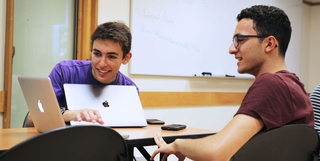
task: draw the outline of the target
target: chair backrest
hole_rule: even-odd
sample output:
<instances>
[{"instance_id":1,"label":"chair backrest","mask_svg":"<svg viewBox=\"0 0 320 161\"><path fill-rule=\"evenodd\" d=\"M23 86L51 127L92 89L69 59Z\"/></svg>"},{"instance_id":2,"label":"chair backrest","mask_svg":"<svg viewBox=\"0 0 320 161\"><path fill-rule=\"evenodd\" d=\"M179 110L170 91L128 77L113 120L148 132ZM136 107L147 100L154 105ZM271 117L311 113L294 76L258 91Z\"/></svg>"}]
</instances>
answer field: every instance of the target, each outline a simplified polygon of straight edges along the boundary
<instances>
[{"instance_id":1,"label":"chair backrest","mask_svg":"<svg viewBox=\"0 0 320 161\"><path fill-rule=\"evenodd\" d=\"M29 112L28 111L24 119L22 126L24 128L29 127L33 127L35 126L30 126L28 123L28 116Z\"/></svg>"},{"instance_id":2,"label":"chair backrest","mask_svg":"<svg viewBox=\"0 0 320 161\"><path fill-rule=\"evenodd\" d=\"M287 125L258 134L252 138L242 147L238 151L233 157L230 161L251 161L255 160L264 161L318 161L319 145L319 136L317 132L311 127L306 125L299 125L296 124L292 125Z\"/></svg>"},{"instance_id":3,"label":"chair backrest","mask_svg":"<svg viewBox=\"0 0 320 161\"><path fill-rule=\"evenodd\" d=\"M112 129L107 127L99 126L94 126L68 126L60 128L50 131L42 133L36 136L17 145L0 155L0 161L25 160L42 161L42 160L51 161L69 161L73 160L78 161L86 161L90 160L97 161L121 161L128 160L128 153L127 146L123 138L119 133Z\"/></svg>"}]
</instances>

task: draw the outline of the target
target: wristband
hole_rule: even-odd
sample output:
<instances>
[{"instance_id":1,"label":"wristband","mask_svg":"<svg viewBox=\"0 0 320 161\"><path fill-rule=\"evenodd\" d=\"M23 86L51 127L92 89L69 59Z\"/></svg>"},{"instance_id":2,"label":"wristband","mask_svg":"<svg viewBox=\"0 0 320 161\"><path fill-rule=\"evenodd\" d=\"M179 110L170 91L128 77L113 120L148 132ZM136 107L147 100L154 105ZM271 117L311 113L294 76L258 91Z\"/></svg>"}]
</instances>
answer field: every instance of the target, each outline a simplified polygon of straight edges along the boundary
<instances>
[{"instance_id":1,"label":"wristband","mask_svg":"<svg viewBox=\"0 0 320 161\"><path fill-rule=\"evenodd\" d=\"M62 115L65 113L66 109L65 107L60 107L60 111Z\"/></svg>"}]
</instances>

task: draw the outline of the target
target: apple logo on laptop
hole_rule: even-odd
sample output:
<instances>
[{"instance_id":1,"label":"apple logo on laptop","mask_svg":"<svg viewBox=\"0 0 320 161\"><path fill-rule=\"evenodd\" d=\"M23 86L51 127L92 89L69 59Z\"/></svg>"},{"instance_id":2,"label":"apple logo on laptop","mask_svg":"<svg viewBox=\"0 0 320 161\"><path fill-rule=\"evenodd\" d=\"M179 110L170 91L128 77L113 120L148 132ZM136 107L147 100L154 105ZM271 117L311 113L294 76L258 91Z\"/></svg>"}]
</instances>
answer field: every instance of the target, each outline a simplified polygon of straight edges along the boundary
<instances>
[{"instance_id":1,"label":"apple logo on laptop","mask_svg":"<svg viewBox=\"0 0 320 161\"><path fill-rule=\"evenodd\" d=\"M44 110L42 106L42 102L41 104L40 100L38 100L38 104L37 102L39 110L40 110L43 114Z\"/></svg>"},{"instance_id":2,"label":"apple logo on laptop","mask_svg":"<svg viewBox=\"0 0 320 161\"><path fill-rule=\"evenodd\" d=\"M106 99L103 103L102 101L102 105L105 107L109 107L109 104L107 100Z\"/></svg>"}]
</instances>

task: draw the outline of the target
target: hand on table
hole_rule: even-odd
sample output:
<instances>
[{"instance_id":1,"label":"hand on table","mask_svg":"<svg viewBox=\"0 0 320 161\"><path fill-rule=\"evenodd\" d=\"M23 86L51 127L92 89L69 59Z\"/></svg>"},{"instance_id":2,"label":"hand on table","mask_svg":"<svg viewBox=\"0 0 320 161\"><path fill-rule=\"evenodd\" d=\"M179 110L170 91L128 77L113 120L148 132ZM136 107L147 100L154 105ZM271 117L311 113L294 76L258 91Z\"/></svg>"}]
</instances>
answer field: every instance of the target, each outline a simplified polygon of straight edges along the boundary
<instances>
[{"instance_id":1,"label":"hand on table","mask_svg":"<svg viewBox=\"0 0 320 161\"><path fill-rule=\"evenodd\" d=\"M103 121L99 112L100 111L89 109L83 109L81 110L68 110L64 113L70 115L71 115L71 120L74 121L83 121L95 123L104 124L104 121Z\"/></svg>"},{"instance_id":2,"label":"hand on table","mask_svg":"<svg viewBox=\"0 0 320 161\"><path fill-rule=\"evenodd\" d=\"M155 156L159 153L164 153L162 160L163 161L167 160L168 156L172 154L174 154L178 159L178 161L183 161L185 158L185 156L180 153L176 150L174 146L174 142L170 144L168 144L165 142L160 134L156 134L154 137L154 139L157 145L158 145L158 149L154 151L150 159L150 160L154 160Z\"/></svg>"}]
</instances>

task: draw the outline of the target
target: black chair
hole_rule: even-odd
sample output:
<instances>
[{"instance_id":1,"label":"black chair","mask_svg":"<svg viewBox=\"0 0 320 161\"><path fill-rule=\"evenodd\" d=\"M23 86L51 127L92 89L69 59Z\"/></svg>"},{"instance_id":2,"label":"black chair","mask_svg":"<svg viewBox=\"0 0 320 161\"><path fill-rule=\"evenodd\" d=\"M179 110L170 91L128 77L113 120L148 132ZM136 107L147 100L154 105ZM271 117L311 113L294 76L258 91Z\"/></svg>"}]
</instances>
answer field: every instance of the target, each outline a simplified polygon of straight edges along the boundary
<instances>
[{"instance_id":1,"label":"black chair","mask_svg":"<svg viewBox=\"0 0 320 161\"><path fill-rule=\"evenodd\" d=\"M34 126L30 126L27 121L28 116L29 112L28 111L24 119L22 127L24 128L27 127L32 127Z\"/></svg>"},{"instance_id":2,"label":"black chair","mask_svg":"<svg viewBox=\"0 0 320 161\"><path fill-rule=\"evenodd\" d=\"M259 133L251 139L242 147L239 150L233 157L230 161L318 161L319 145L319 136L317 132L312 127L305 125L286 125L263 133Z\"/></svg>"},{"instance_id":3,"label":"black chair","mask_svg":"<svg viewBox=\"0 0 320 161\"><path fill-rule=\"evenodd\" d=\"M0 161L24 161L28 160L37 161L88 161L90 160L95 161L128 161L128 153L127 146L122 136L117 132L111 128L100 126L90 126L68 126L40 134L17 145L0 155Z\"/></svg>"}]
</instances>

